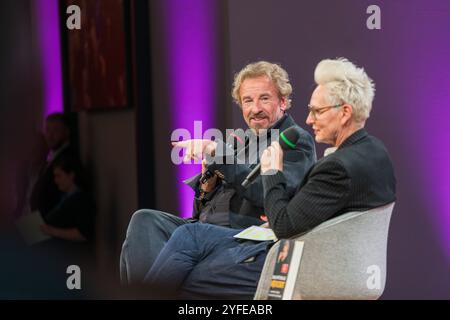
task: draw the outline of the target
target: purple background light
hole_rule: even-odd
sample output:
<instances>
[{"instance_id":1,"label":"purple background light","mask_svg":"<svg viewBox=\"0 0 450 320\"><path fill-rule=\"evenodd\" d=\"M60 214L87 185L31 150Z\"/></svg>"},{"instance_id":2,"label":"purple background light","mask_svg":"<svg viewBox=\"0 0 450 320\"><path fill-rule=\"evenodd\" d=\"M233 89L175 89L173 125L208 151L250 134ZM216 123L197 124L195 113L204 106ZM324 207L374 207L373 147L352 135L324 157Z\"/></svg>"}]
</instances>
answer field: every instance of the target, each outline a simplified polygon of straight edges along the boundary
<instances>
[{"instance_id":1,"label":"purple background light","mask_svg":"<svg viewBox=\"0 0 450 320\"><path fill-rule=\"evenodd\" d=\"M379 39L379 47L387 49L379 54L384 58L377 71L383 82L378 81L377 86L379 96L387 92L383 105L389 105L391 110L383 117L388 124L384 129L390 131L390 144L398 175L398 207L401 213L410 216L409 231L412 235L420 227L423 233L429 225L434 233L436 243L450 266L450 205L448 200L450 193L450 150L448 146L450 141L450 131L448 123L450 116L450 44L448 40L450 33L450 2L443 0L436 0L428 2L415 1L386 2L383 6L383 37ZM426 252L433 248L420 248ZM403 18L398 18L401 11ZM381 122L376 126L382 128ZM422 220L417 220L416 214ZM406 244L410 239L404 239Z\"/></svg>"},{"instance_id":2,"label":"purple background light","mask_svg":"<svg viewBox=\"0 0 450 320\"><path fill-rule=\"evenodd\" d=\"M209 128L213 127L214 111L216 100L216 73L217 63L216 59L215 22L216 2L208 0L194 0L190 1L168 0L162 3L164 14L164 20L166 24L166 46L169 80L171 129L186 128L194 138L194 121L202 121L203 132ZM194 195L192 190L182 183L183 180L199 173L201 169L200 165L181 164L177 169L176 186L173 190L178 190L179 207L180 217L192 217L192 200Z\"/></svg>"},{"instance_id":3,"label":"purple background light","mask_svg":"<svg viewBox=\"0 0 450 320\"><path fill-rule=\"evenodd\" d=\"M44 107L45 115L55 112L63 112L62 72L61 55L60 35L59 28L58 0L36 0L34 3L36 15L36 23L39 42L43 78L44 100Z\"/></svg>"},{"instance_id":4,"label":"purple background light","mask_svg":"<svg viewBox=\"0 0 450 320\"><path fill-rule=\"evenodd\" d=\"M415 0L410 3L419 22L410 22L408 45L410 53L405 55L404 65L405 71L413 75L405 78L416 89L407 95L409 102L405 108L405 120L409 133L409 139L413 139L412 161L421 178L421 186L427 210L426 214L432 220L450 263L450 132L449 124L450 116L450 40L450 5L449 1L439 0L433 1L431 8L429 2ZM416 106L409 110L407 106Z\"/></svg>"}]
</instances>

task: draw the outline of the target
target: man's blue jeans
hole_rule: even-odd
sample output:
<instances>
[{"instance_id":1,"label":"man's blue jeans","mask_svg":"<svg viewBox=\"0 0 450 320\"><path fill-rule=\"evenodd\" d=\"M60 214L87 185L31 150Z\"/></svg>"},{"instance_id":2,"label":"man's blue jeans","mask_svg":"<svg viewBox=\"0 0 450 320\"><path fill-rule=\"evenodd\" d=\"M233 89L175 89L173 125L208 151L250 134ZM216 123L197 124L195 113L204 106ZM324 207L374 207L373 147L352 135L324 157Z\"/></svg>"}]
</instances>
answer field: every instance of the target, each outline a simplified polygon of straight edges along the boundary
<instances>
[{"instance_id":1,"label":"man's blue jeans","mask_svg":"<svg viewBox=\"0 0 450 320\"><path fill-rule=\"evenodd\" d=\"M152 287L154 293L161 292L168 294L175 294L174 297L188 299L252 299L256 291L257 286L267 253L272 242L237 241L233 236L242 231L208 224L195 223L183 225L177 228L159 255L145 278L145 282Z\"/></svg>"},{"instance_id":2,"label":"man's blue jeans","mask_svg":"<svg viewBox=\"0 0 450 320\"><path fill-rule=\"evenodd\" d=\"M121 282L124 284L135 284L142 283L146 274L152 266L158 255L176 228L184 224L192 222L192 220L179 218L179 217L163 212L155 210L143 209L134 213L127 230L126 238L123 244L120 260L120 270Z\"/></svg>"}]
</instances>

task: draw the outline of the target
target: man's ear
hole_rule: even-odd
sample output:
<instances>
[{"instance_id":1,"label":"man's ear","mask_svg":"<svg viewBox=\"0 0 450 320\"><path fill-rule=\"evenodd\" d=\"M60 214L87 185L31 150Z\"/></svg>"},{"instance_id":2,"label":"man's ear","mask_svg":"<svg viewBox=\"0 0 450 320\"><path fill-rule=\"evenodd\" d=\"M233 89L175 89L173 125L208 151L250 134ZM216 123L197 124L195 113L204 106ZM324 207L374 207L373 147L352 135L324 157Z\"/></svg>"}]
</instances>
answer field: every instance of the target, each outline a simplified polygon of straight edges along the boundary
<instances>
[{"instance_id":1,"label":"man's ear","mask_svg":"<svg viewBox=\"0 0 450 320\"><path fill-rule=\"evenodd\" d=\"M287 102L287 98L285 97L281 97L280 100L280 108L284 113L286 110Z\"/></svg>"},{"instance_id":2,"label":"man's ear","mask_svg":"<svg viewBox=\"0 0 450 320\"><path fill-rule=\"evenodd\" d=\"M345 104L341 107L343 116L341 120L342 124L346 124L352 117L353 113L353 108L352 106L348 104Z\"/></svg>"}]
</instances>

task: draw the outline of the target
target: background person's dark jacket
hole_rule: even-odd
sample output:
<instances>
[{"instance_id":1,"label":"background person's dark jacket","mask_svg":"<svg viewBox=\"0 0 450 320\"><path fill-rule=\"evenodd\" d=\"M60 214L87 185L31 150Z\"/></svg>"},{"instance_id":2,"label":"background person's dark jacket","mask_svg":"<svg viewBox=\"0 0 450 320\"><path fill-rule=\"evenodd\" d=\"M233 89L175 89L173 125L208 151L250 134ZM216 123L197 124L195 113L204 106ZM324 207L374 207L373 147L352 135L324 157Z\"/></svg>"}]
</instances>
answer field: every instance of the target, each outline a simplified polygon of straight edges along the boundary
<instances>
[{"instance_id":1,"label":"background person's dark jacket","mask_svg":"<svg viewBox=\"0 0 450 320\"><path fill-rule=\"evenodd\" d=\"M55 227L64 229L77 228L80 232L88 241L92 241L94 239L95 227L95 207L92 199L88 194L81 190L78 190L69 194L65 194L57 206L47 214L44 220L48 224Z\"/></svg>"},{"instance_id":2,"label":"background person's dark jacket","mask_svg":"<svg viewBox=\"0 0 450 320\"><path fill-rule=\"evenodd\" d=\"M41 172L37 181L33 188L30 203L31 211L39 210L39 211L44 218L60 201L63 195L63 193L59 190L54 181L54 172L53 174L54 164L65 158L69 158L74 159L79 162L77 154L69 144L61 150L50 163L47 163L41 170Z\"/></svg>"}]
</instances>

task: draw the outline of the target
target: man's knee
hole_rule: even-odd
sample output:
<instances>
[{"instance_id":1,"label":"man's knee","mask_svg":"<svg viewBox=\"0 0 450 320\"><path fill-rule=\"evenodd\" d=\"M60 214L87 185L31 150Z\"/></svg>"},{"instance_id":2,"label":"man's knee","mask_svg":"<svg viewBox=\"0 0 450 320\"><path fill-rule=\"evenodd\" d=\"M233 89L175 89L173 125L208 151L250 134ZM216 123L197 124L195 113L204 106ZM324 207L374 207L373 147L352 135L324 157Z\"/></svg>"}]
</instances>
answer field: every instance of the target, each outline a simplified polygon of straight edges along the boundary
<instances>
[{"instance_id":1,"label":"man's knee","mask_svg":"<svg viewBox=\"0 0 450 320\"><path fill-rule=\"evenodd\" d=\"M222 228L214 225L201 223L189 223L178 227L174 232L172 236L173 238L177 238L173 241L182 240L187 238L206 239L212 235L214 235L218 232L220 232ZM222 229L227 230L227 227Z\"/></svg>"},{"instance_id":2,"label":"man's knee","mask_svg":"<svg viewBox=\"0 0 450 320\"><path fill-rule=\"evenodd\" d=\"M174 238L179 238L183 239L187 237L191 237L195 234L199 233L200 232L199 227L200 224L196 223L188 223L190 224L185 224L178 227L174 232L172 236Z\"/></svg>"},{"instance_id":3,"label":"man's knee","mask_svg":"<svg viewBox=\"0 0 450 320\"><path fill-rule=\"evenodd\" d=\"M143 229L147 230L155 226L160 217L162 213L154 210L146 209L142 209L137 211L133 214L128 227L127 235L132 232L136 232Z\"/></svg>"}]
</instances>

